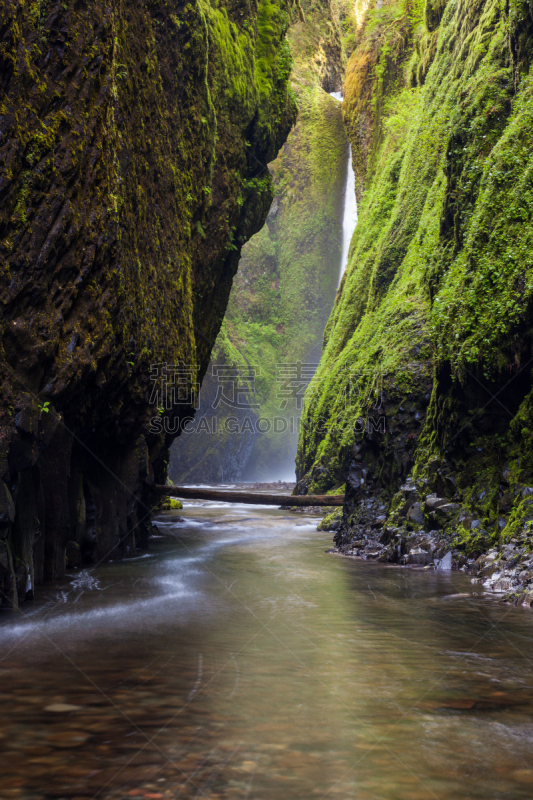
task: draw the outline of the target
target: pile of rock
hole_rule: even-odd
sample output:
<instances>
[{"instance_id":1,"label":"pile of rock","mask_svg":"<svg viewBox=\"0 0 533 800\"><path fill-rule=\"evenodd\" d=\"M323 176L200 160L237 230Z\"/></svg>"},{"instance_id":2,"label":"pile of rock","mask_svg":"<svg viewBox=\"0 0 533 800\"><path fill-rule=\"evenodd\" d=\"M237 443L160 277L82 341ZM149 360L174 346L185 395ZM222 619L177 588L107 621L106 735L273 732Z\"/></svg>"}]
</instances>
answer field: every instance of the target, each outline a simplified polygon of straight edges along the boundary
<instances>
[{"instance_id":1,"label":"pile of rock","mask_svg":"<svg viewBox=\"0 0 533 800\"><path fill-rule=\"evenodd\" d=\"M508 470L504 470L498 505L499 515L489 530L484 528L482 520L470 509L464 506L453 476L444 472L436 483L440 494L428 494L429 482L416 485L413 479L407 479L392 498L371 485L367 471L354 462L347 478L347 501L341 514L329 514L322 523L321 529L335 531L335 551L344 555L424 569L445 570L458 569L473 574L472 582L481 586L484 590L501 596L502 601L533 607L533 487L518 484L513 489L513 495L522 498L522 516L513 520L513 533L507 533L510 520L507 515L509 487ZM483 488L474 499L481 502L487 492ZM470 556L466 554L463 541L469 543ZM513 537L505 543L506 534Z\"/></svg>"},{"instance_id":2,"label":"pile of rock","mask_svg":"<svg viewBox=\"0 0 533 800\"><path fill-rule=\"evenodd\" d=\"M487 591L503 595L503 600L518 605L525 605L533 607L533 554L530 548L530 539L525 532L502 546L495 546L476 560L472 568L474 575L472 583L481 585Z\"/></svg>"},{"instance_id":3,"label":"pile of rock","mask_svg":"<svg viewBox=\"0 0 533 800\"><path fill-rule=\"evenodd\" d=\"M343 519L335 536L336 550L345 555L409 566L443 570L460 569L466 571L474 564L474 558L468 560L463 553L452 545L457 525L461 523L472 525L475 521L470 519L460 503L432 494L422 498L413 480L408 480L402 485L392 501L387 518L384 502L377 498L366 498L360 501L348 519Z\"/></svg>"}]
</instances>

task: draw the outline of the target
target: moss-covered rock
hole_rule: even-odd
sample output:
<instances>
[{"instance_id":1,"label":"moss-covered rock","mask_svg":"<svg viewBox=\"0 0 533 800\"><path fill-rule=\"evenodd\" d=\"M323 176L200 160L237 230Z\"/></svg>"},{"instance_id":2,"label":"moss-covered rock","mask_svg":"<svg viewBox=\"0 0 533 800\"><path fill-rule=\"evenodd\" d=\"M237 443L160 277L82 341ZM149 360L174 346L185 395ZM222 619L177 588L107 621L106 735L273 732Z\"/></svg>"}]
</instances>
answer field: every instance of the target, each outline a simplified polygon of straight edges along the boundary
<instances>
[{"instance_id":1,"label":"moss-covered rock","mask_svg":"<svg viewBox=\"0 0 533 800\"><path fill-rule=\"evenodd\" d=\"M159 505L159 510L163 511L170 510L179 510L183 509L183 504L176 498L167 496L161 498Z\"/></svg>"},{"instance_id":2,"label":"moss-covered rock","mask_svg":"<svg viewBox=\"0 0 533 800\"><path fill-rule=\"evenodd\" d=\"M389 501L411 471L422 498L434 492L462 505L467 523L456 524L457 546L467 553L527 529L530 509L522 494L533 481L531 447L531 206L532 98L530 66L533 51L532 14L528 4L491 0L414 3L394 0L369 8L358 44L347 69L346 123L352 140L360 201L359 224L351 246L350 266L327 328L325 349L314 392L305 405L310 425L301 434L297 468L302 492L338 483L357 464L371 476L371 490ZM346 537L353 509L369 490L368 478L347 490ZM359 440L353 421L372 418L381 408L385 434L372 428ZM350 373L358 375L354 393Z\"/></svg>"},{"instance_id":3,"label":"moss-covered rock","mask_svg":"<svg viewBox=\"0 0 533 800\"><path fill-rule=\"evenodd\" d=\"M272 200L271 181L262 166L275 157L295 119L295 104L288 83L291 59L284 37L296 8L282 0L226 2L97 3L77 4L55 1L3 5L1 13L0 241L2 314L1 477L12 492L17 511L12 533L12 553L26 562L34 583L63 575L68 541L78 542L85 560L131 553L146 537L154 482L164 483L169 435L150 433L150 419L158 415L149 366L163 363L188 365L203 376L224 314L242 244L261 227Z\"/></svg>"}]
</instances>

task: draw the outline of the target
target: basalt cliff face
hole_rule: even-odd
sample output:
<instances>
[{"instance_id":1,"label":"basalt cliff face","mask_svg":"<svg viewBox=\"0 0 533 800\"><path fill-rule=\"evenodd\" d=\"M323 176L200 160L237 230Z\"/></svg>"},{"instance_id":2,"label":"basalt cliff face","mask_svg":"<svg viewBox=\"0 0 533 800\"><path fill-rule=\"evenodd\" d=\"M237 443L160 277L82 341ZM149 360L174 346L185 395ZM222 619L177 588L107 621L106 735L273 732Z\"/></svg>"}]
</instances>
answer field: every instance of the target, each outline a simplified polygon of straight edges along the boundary
<instances>
[{"instance_id":1,"label":"basalt cliff face","mask_svg":"<svg viewBox=\"0 0 533 800\"><path fill-rule=\"evenodd\" d=\"M280 0L252 2L123 2L74 4L54 1L42 3L3 3L0 28L0 213L2 305L0 456L0 594L3 604L19 603L35 584L62 576L66 566L132 554L147 537L154 482L164 482L174 416L191 413L186 401L171 413L158 390L151 365L179 365L186 397L192 397L192 384L203 377L224 314L243 243L262 226L272 201L271 179L263 166L277 154L295 120L295 103L287 83L292 62L284 34L299 10Z\"/></svg>"},{"instance_id":2,"label":"basalt cliff face","mask_svg":"<svg viewBox=\"0 0 533 800\"><path fill-rule=\"evenodd\" d=\"M513 597L531 599L531 573L526 563L532 540L533 502L531 294L532 290L533 144L533 10L529 2L490 0L429 0L423 2L367 2L346 76L344 119L352 142L360 212L348 268L326 331L325 348L313 393L307 399L298 457L299 492L320 492L346 484L346 502L342 516L327 523L337 530L336 543L343 551L403 563L438 564L449 552L455 565L474 568L476 578ZM492 547L489 562L481 555Z\"/></svg>"}]
</instances>

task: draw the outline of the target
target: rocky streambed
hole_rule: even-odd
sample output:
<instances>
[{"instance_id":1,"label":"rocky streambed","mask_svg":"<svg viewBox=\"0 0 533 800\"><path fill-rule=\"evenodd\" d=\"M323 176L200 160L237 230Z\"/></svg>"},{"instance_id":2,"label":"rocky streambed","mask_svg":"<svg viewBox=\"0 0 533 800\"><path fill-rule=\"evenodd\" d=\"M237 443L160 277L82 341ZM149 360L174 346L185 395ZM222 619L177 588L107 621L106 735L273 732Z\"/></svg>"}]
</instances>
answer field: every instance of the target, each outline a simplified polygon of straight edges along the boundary
<instances>
[{"instance_id":1,"label":"rocky streambed","mask_svg":"<svg viewBox=\"0 0 533 800\"><path fill-rule=\"evenodd\" d=\"M335 531L333 552L348 556L428 570L447 571L458 570L471 576L472 582L482 591L498 595L502 602L533 608L533 547L529 522L511 538L503 541L499 531L487 531L480 520L456 500L429 494L422 498L413 480L408 480L401 487L390 505L375 496L367 496L354 505L350 514L340 510L328 515L320 525L320 529ZM533 490L526 486L521 493L533 494ZM499 527L504 527L506 520L502 519Z\"/></svg>"}]
</instances>

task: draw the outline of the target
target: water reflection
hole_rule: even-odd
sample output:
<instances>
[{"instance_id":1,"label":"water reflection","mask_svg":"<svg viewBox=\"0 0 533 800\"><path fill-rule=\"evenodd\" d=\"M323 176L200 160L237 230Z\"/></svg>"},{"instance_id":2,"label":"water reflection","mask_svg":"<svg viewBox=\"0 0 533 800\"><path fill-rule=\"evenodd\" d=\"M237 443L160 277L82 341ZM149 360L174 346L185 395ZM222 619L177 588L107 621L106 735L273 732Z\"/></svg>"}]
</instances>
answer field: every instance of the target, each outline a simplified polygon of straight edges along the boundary
<instances>
[{"instance_id":1,"label":"water reflection","mask_svg":"<svg viewBox=\"0 0 533 800\"><path fill-rule=\"evenodd\" d=\"M146 557L77 574L62 586L50 587L44 600L21 619L7 614L2 621L0 675L2 759L0 763L0 798L201 798L269 800L330 797L376 800L530 798L533 785L530 751L533 740L532 615L475 595L466 576L408 571L325 555L330 538L315 531L316 519L273 509L196 502L180 513L181 523L171 511L158 520L159 534Z\"/></svg>"}]
</instances>

